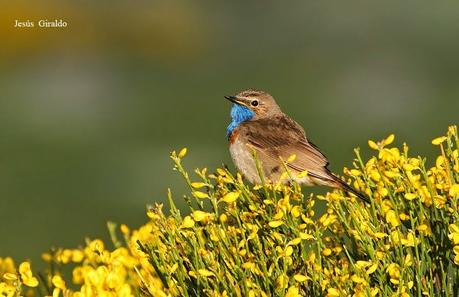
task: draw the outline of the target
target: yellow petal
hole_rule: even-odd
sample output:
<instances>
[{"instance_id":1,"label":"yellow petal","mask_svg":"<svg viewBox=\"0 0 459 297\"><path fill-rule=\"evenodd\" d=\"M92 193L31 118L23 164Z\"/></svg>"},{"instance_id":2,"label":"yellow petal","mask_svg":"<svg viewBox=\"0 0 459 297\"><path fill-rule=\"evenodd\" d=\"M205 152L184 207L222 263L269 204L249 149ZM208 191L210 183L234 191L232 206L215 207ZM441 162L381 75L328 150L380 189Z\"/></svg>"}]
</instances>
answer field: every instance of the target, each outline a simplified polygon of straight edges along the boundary
<instances>
[{"instance_id":1,"label":"yellow petal","mask_svg":"<svg viewBox=\"0 0 459 297\"><path fill-rule=\"evenodd\" d=\"M19 266L19 271L22 277L27 277L32 276L31 267L29 262L22 262Z\"/></svg>"},{"instance_id":2,"label":"yellow petal","mask_svg":"<svg viewBox=\"0 0 459 297\"><path fill-rule=\"evenodd\" d=\"M296 238L292 240L287 244L290 245L298 245L301 241L303 239L299 238Z\"/></svg>"},{"instance_id":3,"label":"yellow petal","mask_svg":"<svg viewBox=\"0 0 459 297\"><path fill-rule=\"evenodd\" d=\"M4 279L9 280L17 280L17 278L18 278L16 274L12 273L5 273L3 276Z\"/></svg>"},{"instance_id":4,"label":"yellow petal","mask_svg":"<svg viewBox=\"0 0 459 297\"><path fill-rule=\"evenodd\" d=\"M333 288L328 288L327 291L328 294L326 295L329 297L339 297L340 295L339 291L337 289Z\"/></svg>"},{"instance_id":5,"label":"yellow petal","mask_svg":"<svg viewBox=\"0 0 459 297\"><path fill-rule=\"evenodd\" d=\"M26 286L31 287L37 287L39 283L36 277L33 277L25 279L24 278L23 282Z\"/></svg>"},{"instance_id":6,"label":"yellow petal","mask_svg":"<svg viewBox=\"0 0 459 297\"><path fill-rule=\"evenodd\" d=\"M372 265L371 265L366 272L368 273L366 274L371 274L376 271L376 270L378 266L378 264L376 263Z\"/></svg>"},{"instance_id":7,"label":"yellow petal","mask_svg":"<svg viewBox=\"0 0 459 297\"><path fill-rule=\"evenodd\" d=\"M296 155L294 154L293 154L287 159L286 163L291 163L296 159Z\"/></svg>"},{"instance_id":8,"label":"yellow petal","mask_svg":"<svg viewBox=\"0 0 459 297\"><path fill-rule=\"evenodd\" d=\"M181 227L184 228L192 228L195 224L194 220L189 216L186 216L183 220Z\"/></svg>"},{"instance_id":9,"label":"yellow petal","mask_svg":"<svg viewBox=\"0 0 459 297\"><path fill-rule=\"evenodd\" d=\"M296 218L297 216L298 218L301 214L301 210L300 206L297 205L293 207L290 212L291 212L292 216Z\"/></svg>"},{"instance_id":10,"label":"yellow petal","mask_svg":"<svg viewBox=\"0 0 459 297\"><path fill-rule=\"evenodd\" d=\"M375 150L379 150L379 147L378 146L374 141L370 140L368 142L369 147Z\"/></svg>"},{"instance_id":11,"label":"yellow petal","mask_svg":"<svg viewBox=\"0 0 459 297\"><path fill-rule=\"evenodd\" d=\"M395 137L395 135L394 134L390 134L384 141L384 144L385 146L390 144L394 141Z\"/></svg>"},{"instance_id":12,"label":"yellow petal","mask_svg":"<svg viewBox=\"0 0 459 297\"><path fill-rule=\"evenodd\" d=\"M458 226L454 224L450 224L448 229L450 229L448 230L452 233L459 233L459 226Z\"/></svg>"},{"instance_id":13,"label":"yellow petal","mask_svg":"<svg viewBox=\"0 0 459 297\"><path fill-rule=\"evenodd\" d=\"M416 194L412 193L407 193L404 195L405 199L410 200L412 200L416 198L417 196Z\"/></svg>"},{"instance_id":14,"label":"yellow petal","mask_svg":"<svg viewBox=\"0 0 459 297\"><path fill-rule=\"evenodd\" d=\"M435 145L439 145L444 142L447 138L448 137L442 136L440 137L438 137L432 140L432 144Z\"/></svg>"},{"instance_id":15,"label":"yellow petal","mask_svg":"<svg viewBox=\"0 0 459 297\"><path fill-rule=\"evenodd\" d=\"M220 168L217 168L217 173L222 176L226 176L227 175L226 171Z\"/></svg>"},{"instance_id":16,"label":"yellow petal","mask_svg":"<svg viewBox=\"0 0 459 297\"><path fill-rule=\"evenodd\" d=\"M296 274L295 276L294 274L294 279L298 282L304 282L308 280L310 278L306 276L301 274Z\"/></svg>"},{"instance_id":17,"label":"yellow petal","mask_svg":"<svg viewBox=\"0 0 459 297\"><path fill-rule=\"evenodd\" d=\"M322 253L324 256L328 256L331 255L332 251L330 248L325 248L322 252Z\"/></svg>"},{"instance_id":18,"label":"yellow petal","mask_svg":"<svg viewBox=\"0 0 459 297\"><path fill-rule=\"evenodd\" d=\"M253 269L255 267L255 263L251 262L246 262L242 264L242 268L247 269Z\"/></svg>"},{"instance_id":19,"label":"yellow petal","mask_svg":"<svg viewBox=\"0 0 459 297\"><path fill-rule=\"evenodd\" d=\"M202 221L209 217L211 214L208 213L203 211L197 210L193 212L192 215L195 221Z\"/></svg>"},{"instance_id":20,"label":"yellow petal","mask_svg":"<svg viewBox=\"0 0 459 297\"><path fill-rule=\"evenodd\" d=\"M181 158L185 157L185 156L187 152L187 148L185 147L186 148L182 148L179 153L178 156L178 158Z\"/></svg>"},{"instance_id":21,"label":"yellow petal","mask_svg":"<svg viewBox=\"0 0 459 297\"><path fill-rule=\"evenodd\" d=\"M449 195L452 197L456 197L459 196L459 184L456 184L452 185L449 191Z\"/></svg>"},{"instance_id":22,"label":"yellow petal","mask_svg":"<svg viewBox=\"0 0 459 297\"><path fill-rule=\"evenodd\" d=\"M363 283L365 280L361 277L357 275L355 275L355 274L351 276L351 280L356 283Z\"/></svg>"},{"instance_id":23,"label":"yellow petal","mask_svg":"<svg viewBox=\"0 0 459 297\"><path fill-rule=\"evenodd\" d=\"M274 220L278 220L282 219L282 218L284 214L282 210L279 210L273 217Z\"/></svg>"},{"instance_id":24,"label":"yellow petal","mask_svg":"<svg viewBox=\"0 0 459 297\"><path fill-rule=\"evenodd\" d=\"M350 171L351 175L355 176L359 176L363 173L359 170L355 169L351 169Z\"/></svg>"},{"instance_id":25,"label":"yellow petal","mask_svg":"<svg viewBox=\"0 0 459 297\"><path fill-rule=\"evenodd\" d=\"M428 226L426 224L422 224L418 226L417 229L418 231L423 232L427 230L428 228Z\"/></svg>"},{"instance_id":26,"label":"yellow petal","mask_svg":"<svg viewBox=\"0 0 459 297\"><path fill-rule=\"evenodd\" d=\"M191 183L191 186L196 189L197 189L207 186L207 184L202 182L195 182Z\"/></svg>"},{"instance_id":27,"label":"yellow petal","mask_svg":"<svg viewBox=\"0 0 459 297\"><path fill-rule=\"evenodd\" d=\"M199 269L198 272L201 276L208 277L216 275L212 272L206 269Z\"/></svg>"},{"instance_id":28,"label":"yellow petal","mask_svg":"<svg viewBox=\"0 0 459 297\"><path fill-rule=\"evenodd\" d=\"M227 203L231 203L237 200L240 195L240 192L231 192L224 195L224 196L221 200Z\"/></svg>"},{"instance_id":29,"label":"yellow petal","mask_svg":"<svg viewBox=\"0 0 459 297\"><path fill-rule=\"evenodd\" d=\"M407 266L411 266L413 263L413 258L411 254L407 254L405 257L404 261L404 265Z\"/></svg>"},{"instance_id":30,"label":"yellow petal","mask_svg":"<svg viewBox=\"0 0 459 297\"><path fill-rule=\"evenodd\" d=\"M52 278L52 284L56 287L61 289L65 289L65 282L62 278L62 277L58 275L54 275Z\"/></svg>"},{"instance_id":31,"label":"yellow petal","mask_svg":"<svg viewBox=\"0 0 459 297\"><path fill-rule=\"evenodd\" d=\"M314 236L303 232L302 232L299 234L301 239L305 240L309 240L314 239Z\"/></svg>"},{"instance_id":32,"label":"yellow petal","mask_svg":"<svg viewBox=\"0 0 459 297\"><path fill-rule=\"evenodd\" d=\"M306 170L301 172L297 175L297 178L302 178L307 176L308 175L308 171Z\"/></svg>"},{"instance_id":33,"label":"yellow petal","mask_svg":"<svg viewBox=\"0 0 459 297\"><path fill-rule=\"evenodd\" d=\"M192 193L195 197L200 199L204 199L209 197L208 194L200 191L193 191Z\"/></svg>"},{"instance_id":34,"label":"yellow petal","mask_svg":"<svg viewBox=\"0 0 459 297\"><path fill-rule=\"evenodd\" d=\"M228 216L225 214L221 214L219 219L221 223L224 223L228 221Z\"/></svg>"},{"instance_id":35,"label":"yellow petal","mask_svg":"<svg viewBox=\"0 0 459 297\"><path fill-rule=\"evenodd\" d=\"M169 271L172 273L174 273L177 269L178 267L178 263L174 263L176 264L173 264Z\"/></svg>"},{"instance_id":36,"label":"yellow petal","mask_svg":"<svg viewBox=\"0 0 459 297\"><path fill-rule=\"evenodd\" d=\"M272 228L276 228L282 225L284 223L281 221L272 221L267 224Z\"/></svg>"},{"instance_id":37,"label":"yellow petal","mask_svg":"<svg viewBox=\"0 0 459 297\"><path fill-rule=\"evenodd\" d=\"M129 232L129 227L127 225L123 224L121 224L120 227L120 231L124 234L128 234Z\"/></svg>"}]
</instances>

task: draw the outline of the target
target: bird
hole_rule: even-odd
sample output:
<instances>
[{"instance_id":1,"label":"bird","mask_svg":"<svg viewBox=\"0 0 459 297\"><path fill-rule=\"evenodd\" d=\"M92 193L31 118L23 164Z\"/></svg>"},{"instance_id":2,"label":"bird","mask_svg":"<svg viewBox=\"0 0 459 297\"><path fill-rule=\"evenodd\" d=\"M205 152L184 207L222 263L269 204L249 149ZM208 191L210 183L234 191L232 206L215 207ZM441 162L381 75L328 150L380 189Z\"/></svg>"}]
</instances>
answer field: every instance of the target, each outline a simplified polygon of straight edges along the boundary
<instances>
[{"instance_id":1,"label":"bird","mask_svg":"<svg viewBox=\"0 0 459 297\"><path fill-rule=\"evenodd\" d=\"M268 180L272 182L290 183L294 181L301 185L311 186L318 185L341 189L346 192L353 194L366 203L370 203L369 198L342 180L328 169L329 161L316 145L309 141L302 126L285 114L270 94L262 90L248 89L233 96L223 96L232 103L231 112L231 121L227 128L227 136L229 143L229 151L236 168L248 181L254 184L258 184L262 182L254 156L254 152L263 176ZM290 176L284 180L280 180L286 167ZM290 158L294 161L286 162Z\"/></svg>"}]
</instances>

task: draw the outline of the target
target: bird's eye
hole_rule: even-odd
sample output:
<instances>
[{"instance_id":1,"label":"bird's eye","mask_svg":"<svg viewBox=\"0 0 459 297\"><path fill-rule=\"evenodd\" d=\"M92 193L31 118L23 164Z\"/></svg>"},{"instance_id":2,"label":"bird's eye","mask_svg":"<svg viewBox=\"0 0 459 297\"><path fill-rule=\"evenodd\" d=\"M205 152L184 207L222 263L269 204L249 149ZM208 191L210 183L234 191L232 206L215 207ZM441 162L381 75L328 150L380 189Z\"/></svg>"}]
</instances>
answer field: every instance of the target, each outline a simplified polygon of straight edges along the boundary
<instances>
[{"instance_id":1,"label":"bird's eye","mask_svg":"<svg viewBox=\"0 0 459 297\"><path fill-rule=\"evenodd\" d=\"M253 100L251 103L251 105L255 107L259 105L259 104L258 100Z\"/></svg>"}]
</instances>

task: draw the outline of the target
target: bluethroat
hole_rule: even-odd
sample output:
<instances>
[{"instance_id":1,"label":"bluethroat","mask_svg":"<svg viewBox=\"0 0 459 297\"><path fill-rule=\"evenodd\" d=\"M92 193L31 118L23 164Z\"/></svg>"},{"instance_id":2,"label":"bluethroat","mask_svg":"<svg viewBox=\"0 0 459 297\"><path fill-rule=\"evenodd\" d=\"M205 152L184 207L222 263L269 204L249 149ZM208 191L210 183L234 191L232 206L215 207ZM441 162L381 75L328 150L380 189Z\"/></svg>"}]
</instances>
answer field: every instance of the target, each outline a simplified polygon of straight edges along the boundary
<instances>
[{"instance_id":1,"label":"bluethroat","mask_svg":"<svg viewBox=\"0 0 459 297\"><path fill-rule=\"evenodd\" d=\"M340 189L353 194L369 204L369 199L364 195L333 174L327 167L329 163L327 159L314 144L308 140L302 127L283 112L270 94L260 90L248 89L234 96L224 96L233 103L231 110L231 122L227 128L227 136L230 146L230 153L236 167L245 178L252 183L260 183L261 179L254 158L254 152L260 164L264 177L273 182L278 182L286 166L289 172L290 177L280 182L287 183L293 180L302 185L322 185ZM297 156L293 161L286 163L285 161L292 155Z\"/></svg>"}]
</instances>

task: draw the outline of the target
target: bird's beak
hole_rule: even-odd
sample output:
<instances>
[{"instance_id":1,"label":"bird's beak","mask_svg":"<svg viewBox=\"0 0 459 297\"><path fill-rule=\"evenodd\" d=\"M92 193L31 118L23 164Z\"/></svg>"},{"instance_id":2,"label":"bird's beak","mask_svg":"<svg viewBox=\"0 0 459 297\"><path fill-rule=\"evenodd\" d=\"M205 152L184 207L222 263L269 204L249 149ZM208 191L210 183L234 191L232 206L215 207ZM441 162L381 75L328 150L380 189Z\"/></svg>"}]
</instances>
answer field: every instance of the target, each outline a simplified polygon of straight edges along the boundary
<instances>
[{"instance_id":1,"label":"bird's beak","mask_svg":"<svg viewBox=\"0 0 459 297\"><path fill-rule=\"evenodd\" d=\"M238 103L237 101L237 97L235 96L225 96L223 97L230 101L234 103Z\"/></svg>"},{"instance_id":2,"label":"bird's beak","mask_svg":"<svg viewBox=\"0 0 459 297\"><path fill-rule=\"evenodd\" d=\"M226 99L236 104L242 105L246 105L247 101L247 99L235 96L224 96Z\"/></svg>"}]
</instances>

